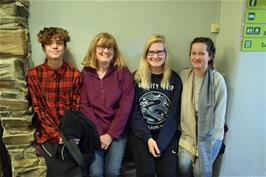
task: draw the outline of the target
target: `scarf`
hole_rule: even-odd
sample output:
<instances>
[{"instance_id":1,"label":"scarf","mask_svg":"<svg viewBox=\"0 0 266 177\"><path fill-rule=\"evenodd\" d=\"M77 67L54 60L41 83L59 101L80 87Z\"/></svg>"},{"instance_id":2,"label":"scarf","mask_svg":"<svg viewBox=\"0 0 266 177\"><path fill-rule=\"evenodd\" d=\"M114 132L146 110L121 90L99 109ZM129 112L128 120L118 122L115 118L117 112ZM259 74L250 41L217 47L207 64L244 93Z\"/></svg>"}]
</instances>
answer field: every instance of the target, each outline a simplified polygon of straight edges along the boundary
<instances>
[{"instance_id":1,"label":"scarf","mask_svg":"<svg viewBox=\"0 0 266 177\"><path fill-rule=\"evenodd\" d=\"M202 85L200 91L199 100L198 121L196 121L196 114L193 102L193 80L194 74L192 69L190 69L184 79L183 84L183 89L181 107L181 120L182 134L179 143L180 146L185 149L191 154L191 158L193 162L194 162L197 151L196 148L198 145L198 157L200 168L200 176L205 177L212 177L212 144L211 140L212 132L212 124L214 108L214 79L213 70L208 69L206 74L203 80Z\"/></svg>"},{"instance_id":2,"label":"scarf","mask_svg":"<svg viewBox=\"0 0 266 177\"><path fill-rule=\"evenodd\" d=\"M199 151L198 157L200 168L200 173L202 177L212 177L212 137L213 131L212 126L213 128L214 110L215 99L214 90L214 77L213 70L209 69L208 69L202 84L201 91L199 97L199 101L198 122L198 153Z\"/></svg>"}]
</instances>

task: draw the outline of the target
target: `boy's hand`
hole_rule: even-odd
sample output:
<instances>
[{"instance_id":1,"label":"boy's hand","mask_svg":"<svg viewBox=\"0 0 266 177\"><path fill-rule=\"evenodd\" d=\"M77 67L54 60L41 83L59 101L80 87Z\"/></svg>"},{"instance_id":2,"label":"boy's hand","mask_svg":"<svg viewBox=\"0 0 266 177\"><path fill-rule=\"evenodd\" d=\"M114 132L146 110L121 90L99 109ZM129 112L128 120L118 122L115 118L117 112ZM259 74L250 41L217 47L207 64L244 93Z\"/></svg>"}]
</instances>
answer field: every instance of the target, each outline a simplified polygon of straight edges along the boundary
<instances>
[{"instance_id":1,"label":"boy's hand","mask_svg":"<svg viewBox=\"0 0 266 177\"><path fill-rule=\"evenodd\" d=\"M59 139L59 144L64 144L64 142L61 136Z\"/></svg>"}]
</instances>

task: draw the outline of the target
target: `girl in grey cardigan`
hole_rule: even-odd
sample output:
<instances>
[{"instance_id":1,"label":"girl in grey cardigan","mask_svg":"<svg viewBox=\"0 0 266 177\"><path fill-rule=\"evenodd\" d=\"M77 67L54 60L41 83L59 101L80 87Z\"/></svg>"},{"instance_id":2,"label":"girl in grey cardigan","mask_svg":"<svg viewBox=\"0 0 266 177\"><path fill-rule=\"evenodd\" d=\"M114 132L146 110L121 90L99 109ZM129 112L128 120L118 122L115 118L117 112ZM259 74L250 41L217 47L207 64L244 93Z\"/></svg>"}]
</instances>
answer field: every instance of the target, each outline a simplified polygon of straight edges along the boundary
<instances>
[{"instance_id":1,"label":"girl in grey cardigan","mask_svg":"<svg viewBox=\"0 0 266 177\"><path fill-rule=\"evenodd\" d=\"M193 67L189 69L182 70L180 74L183 84L183 88L181 106L181 124L182 134L179 143L179 170L178 170L182 177L190 176L193 171L195 177L212 177L212 165L221 147L224 133L224 129L227 95L226 84L222 75L218 71L214 70L213 65L215 53L215 47L212 40L210 38L202 37L198 37L193 40L190 46L190 60Z\"/></svg>"}]
</instances>

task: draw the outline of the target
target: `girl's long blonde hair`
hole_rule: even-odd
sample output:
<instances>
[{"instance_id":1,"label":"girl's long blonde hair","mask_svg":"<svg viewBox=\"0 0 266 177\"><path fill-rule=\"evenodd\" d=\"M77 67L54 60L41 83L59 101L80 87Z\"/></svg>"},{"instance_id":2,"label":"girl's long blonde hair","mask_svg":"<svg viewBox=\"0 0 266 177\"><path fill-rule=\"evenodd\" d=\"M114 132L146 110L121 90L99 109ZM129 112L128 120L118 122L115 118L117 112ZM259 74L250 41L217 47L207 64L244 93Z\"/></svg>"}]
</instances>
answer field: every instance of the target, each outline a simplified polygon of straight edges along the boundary
<instances>
[{"instance_id":1,"label":"girl's long blonde hair","mask_svg":"<svg viewBox=\"0 0 266 177\"><path fill-rule=\"evenodd\" d=\"M97 65L96 52L96 48L99 41L101 40L101 44L107 45L108 46L112 46L114 49L114 55L113 59L110 64L110 66L117 68L121 68L126 66L126 64L124 60L118 47L117 43L115 39L111 34L104 32L97 34L91 42L90 46L82 63L85 67L90 67L96 69L97 69L98 66Z\"/></svg>"},{"instance_id":2,"label":"girl's long blonde hair","mask_svg":"<svg viewBox=\"0 0 266 177\"><path fill-rule=\"evenodd\" d=\"M140 87L146 90L147 90L150 88L151 80L151 73L148 62L147 61L147 53L152 43L163 43L164 45L165 53L166 57L165 62L163 66L163 77L161 81L160 85L163 89L167 89L165 88L169 87L169 82L171 75L171 62L166 45L165 37L163 35L159 34L152 34L148 39L145 44L143 53L139 61L138 69L137 70L134 77L135 81L139 84Z\"/></svg>"}]
</instances>

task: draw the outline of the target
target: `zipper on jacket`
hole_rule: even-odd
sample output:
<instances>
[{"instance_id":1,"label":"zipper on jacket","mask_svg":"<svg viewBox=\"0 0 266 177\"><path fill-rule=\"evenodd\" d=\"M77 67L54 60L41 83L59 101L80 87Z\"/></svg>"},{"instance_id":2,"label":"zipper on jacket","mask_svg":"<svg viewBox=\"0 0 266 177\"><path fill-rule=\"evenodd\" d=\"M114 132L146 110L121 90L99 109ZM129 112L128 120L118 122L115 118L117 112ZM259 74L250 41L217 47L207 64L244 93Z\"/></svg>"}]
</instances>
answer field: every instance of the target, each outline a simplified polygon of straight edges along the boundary
<instances>
[{"instance_id":1,"label":"zipper on jacket","mask_svg":"<svg viewBox=\"0 0 266 177\"><path fill-rule=\"evenodd\" d=\"M47 150L43 144L41 144L41 145L46 153L51 157L52 157L52 154Z\"/></svg>"},{"instance_id":2,"label":"zipper on jacket","mask_svg":"<svg viewBox=\"0 0 266 177\"><path fill-rule=\"evenodd\" d=\"M64 155L65 143L62 148L61 153L62 160L65 160Z\"/></svg>"}]
</instances>

